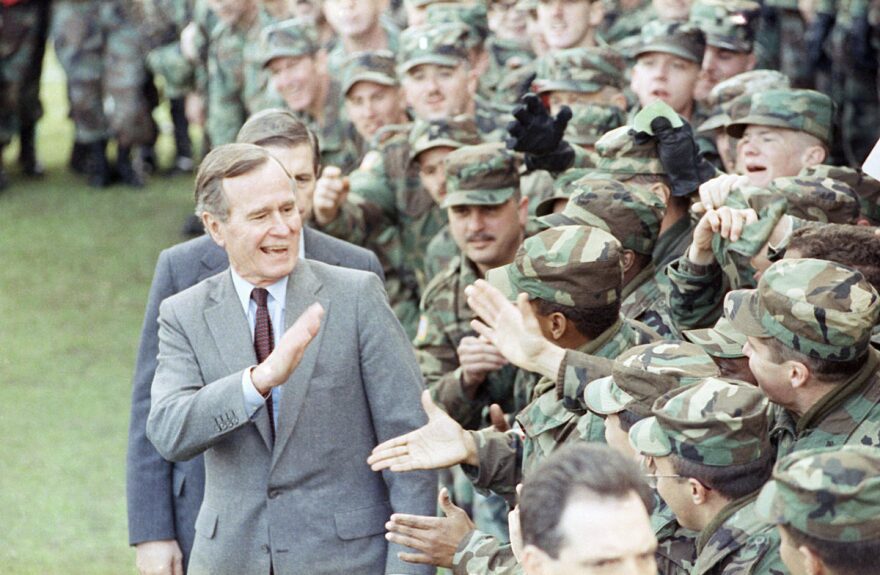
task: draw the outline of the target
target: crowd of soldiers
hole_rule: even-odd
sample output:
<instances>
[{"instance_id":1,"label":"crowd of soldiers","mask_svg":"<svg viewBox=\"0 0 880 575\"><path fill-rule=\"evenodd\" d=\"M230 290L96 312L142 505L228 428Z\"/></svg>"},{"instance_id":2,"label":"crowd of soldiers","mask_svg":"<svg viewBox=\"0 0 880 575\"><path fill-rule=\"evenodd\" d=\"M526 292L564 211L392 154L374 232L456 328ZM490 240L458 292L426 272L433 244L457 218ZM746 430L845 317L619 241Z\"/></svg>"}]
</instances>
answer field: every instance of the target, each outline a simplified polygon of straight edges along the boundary
<instances>
[{"instance_id":1,"label":"crowd of soldiers","mask_svg":"<svg viewBox=\"0 0 880 575\"><path fill-rule=\"evenodd\" d=\"M377 446L369 463L377 470L443 469L438 518L392 515L387 537L417 550L407 559L450 568L456 573L871 573L880 554L880 363L880 182L859 169L877 139L880 2L847 0L487 0L457 2L358 0L57 0L50 4L39 0L3 0L0 15L0 151L18 135L22 173L40 175L33 136L42 49L50 35L66 76L76 139L71 164L94 186L144 183L157 133L149 111L163 96L170 102L177 170L194 168L189 124L202 125L205 148L235 141L249 116L282 126L292 118L309 128L318 160L295 172L298 206L309 226L374 251L383 265L390 305L412 340L430 394L422 400L430 421L424 428ZM577 532L567 506L616 498L635 515L624 531ZM116 141L115 166L107 160L108 140ZM586 547L576 537L617 542Z\"/></svg>"}]
</instances>

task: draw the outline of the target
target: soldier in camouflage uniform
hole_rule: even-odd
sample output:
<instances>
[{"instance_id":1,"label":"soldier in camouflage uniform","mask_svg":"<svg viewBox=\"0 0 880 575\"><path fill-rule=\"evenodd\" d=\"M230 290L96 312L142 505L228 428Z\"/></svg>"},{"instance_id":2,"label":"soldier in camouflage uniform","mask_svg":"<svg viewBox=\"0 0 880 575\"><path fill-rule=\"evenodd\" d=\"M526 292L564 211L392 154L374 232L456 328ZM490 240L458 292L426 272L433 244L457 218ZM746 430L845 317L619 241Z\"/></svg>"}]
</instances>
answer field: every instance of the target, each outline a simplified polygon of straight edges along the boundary
<instances>
[{"instance_id":1,"label":"soldier in camouflage uniform","mask_svg":"<svg viewBox=\"0 0 880 575\"><path fill-rule=\"evenodd\" d=\"M298 115L318 137L321 150L321 163L325 166L334 166L346 174L355 169L364 145L356 131L347 119L340 104L343 100L339 81L329 76L318 55L320 47L314 25L302 19L293 19L266 27L263 31L263 50L260 61L263 67L269 70L272 85L288 108Z\"/></svg>"},{"instance_id":2,"label":"soldier in camouflage uniform","mask_svg":"<svg viewBox=\"0 0 880 575\"><path fill-rule=\"evenodd\" d=\"M701 347L706 353L710 355L721 371L721 376L725 378L734 379L757 385L757 381L749 369L748 360L743 351L743 347L747 342L747 338L731 326L729 321L723 315L711 328L688 330L681 332L685 339Z\"/></svg>"},{"instance_id":3,"label":"soldier in camouflage uniform","mask_svg":"<svg viewBox=\"0 0 880 575\"><path fill-rule=\"evenodd\" d=\"M634 448L644 456L647 474L682 526L699 531L696 541L697 556L691 573L695 575L732 575L740 573L782 575L786 572L778 553L780 541L776 529L755 517L755 501L762 486L770 476L773 460L773 453L768 434L768 401L760 391L747 384L710 377L693 385L672 390L657 399L652 408L653 415L634 424L628 434Z\"/></svg>"},{"instance_id":4,"label":"soldier in camouflage uniform","mask_svg":"<svg viewBox=\"0 0 880 575\"><path fill-rule=\"evenodd\" d=\"M651 416L651 408L658 397L670 391L696 383L703 378L720 376L719 369L708 355L698 347L691 344L678 342L657 342L630 349L615 360L611 375L591 382L586 388L582 401L583 407L605 418L606 440L616 450L632 459L639 459L628 439L628 432L636 422ZM696 532L680 526L664 501L655 493L655 506L651 516L652 526L658 539L657 562L659 572L665 575L686 575L692 569L696 555L695 546Z\"/></svg>"},{"instance_id":5,"label":"soldier in camouflage uniform","mask_svg":"<svg viewBox=\"0 0 880 575\"><path fill-rule=\"evenodd\" d=\"M761 20L759 24L756 38L759 45L757 67L764 69L776 69L789 77L796 88L811 88L814 84L814 78L808 62L808 52L806 42L806 27L798 5L798 0L764 0Z\"/></svg>"},{"instance_id":6,"label":"soldier in camouflage uniform","mask_svg":"<svg viewBox=\"0 0 880 575\"><path fill-rule=\"evenodd\" d=\"M106 145L109 138L115 138L118 146L116 171L124 183L137 187L143 185L143 174L131 160L134 147L151 144L155 136L153 123L142 119L150 115L143 91L145 74L141 36L131 18L130 7L118 0L60 0L53 5L53 35L55 51L67 77L71 116L76 128L75 138L86 150L85 170L89 185L102 188L110 184L113 176L106 158ZM106 97L112 98L114 105L109 117L105 116L104 103Z\"/></svg>"},{"instance_id":7,"label":"soldier in camouflage uniform","mask_svg":"<svg viewBox=\"0 0 880 575\"><path fill-rule=\"evenodd\" d=\"M695 91L695 96L698 101L704 101L719 82L753 69L756 62L754 51L754 41L760 8L759 3L749 0L696 0L691 7L689 23L703 31L706 37L706 49L702 64L702 73Z\"/></svg>"},{"instance_id":8,"label":"soldier in camouflage uniform","mask_svg":"<svg viewBox=\"0 0 880 575\"><path fill-rule=\"evenodd\" d=\"M495 100L495 90L508 74L528 64L535 59L535 54L528 40L528 12L519 8L517 0L489 0L487 10L487 23L491 32L485 46L485 50L488 60L488 66L480 81L478 93L489 100Z\"/></svg>"},{"instance_id":9,"label":"soldier in camouflage uniform","mask_svg":"<svg viewBox=\"0 0 880 575\"><path fill-rule=\"evenodd\" d=\"M658 283L651 256L656 243L665 210L663 202L648 190L612 180L592 179L579 179L572 187L574 192L563 212L544 215L539 207L540 222L552 227L563 225L592 225L606 230L621 242L622 248L624 273L621 312L625 317L637 320L649 326L666 339L678 339L679 333L670 316L664 288Z\"/></svg>"},{"instance_id":10,"label":"soldier in camouflage uniform","mask_svg":"<svg viewBox=\"0 0 880 575\"><path fill-rule=\"evenodd\" d=\"M809 449L791 455L779 461L769 482L762 490L755 506L759 516L777 525L782 538L781 557L793 575L805 574L809 564L813 572L830 573L872 573L877 571L876 559L880 550L880 457L875 447L855 446Z\"/></svg>"},{"instance_id":11,"label":"soldier in camouflage uniform","mask_svg":"<svg viewBox=\"0 0 880 575\"><path fill-rule=\"evenodd\" d=\"M598 32L602 40L621 53L628 53L638 41L643 27L649 22L658 18L650 0L622 1L612 0L606 2L604 21Z\"/></svg>"},{"instance_id":12,"label":"soldier in camouflage uniform","mask_svg":"<svg viewBox=\"0 0 880 575\"><path fill-rule=\"evenodd\" d=\"M331 77L338 78L348 58L359 52L383 50L396 54L398 46L399 29L391 20L382 16L383 8L387 5L381 0L324 0L322 10L327 22L337 35L335 44L327 55L327 70Z\"/></svg>"},{"instance_id":13,"label":"soldier in camouflage uniform","mask_svg":"<svg viewBox=\"0 0 880 575\"><path fill-rule=\"evenodd\" d=\"M742 73L720 82L713 87L706 100L707 118L696 129L696 133L713 139L723 170L729 173L736 173L736 140L728 136L725 130L727 124L731 121L730 110L732 104L738 97L768 90L790 89L789 79L777 71L765 70L755 70Z\"/></svg>"},{"instance_id":14,"label":"soldier in camouflage uniform","mask_svg":"<svg viewBox=\"0 0 880 575\"><path fill-rule=\"evenodd\" d=\"M877 446L880 432L880 354L869 345L871 334L880 314L880 296L858 271L835 263L813 259L785 259L774 264L763 274L756 289L734 291L726 296L724 313L734 327L750 338L745 350L760 387L774 404L771 435L780 457L792 452L815 447L850 445Z\"/></svg>"}]
</instances>

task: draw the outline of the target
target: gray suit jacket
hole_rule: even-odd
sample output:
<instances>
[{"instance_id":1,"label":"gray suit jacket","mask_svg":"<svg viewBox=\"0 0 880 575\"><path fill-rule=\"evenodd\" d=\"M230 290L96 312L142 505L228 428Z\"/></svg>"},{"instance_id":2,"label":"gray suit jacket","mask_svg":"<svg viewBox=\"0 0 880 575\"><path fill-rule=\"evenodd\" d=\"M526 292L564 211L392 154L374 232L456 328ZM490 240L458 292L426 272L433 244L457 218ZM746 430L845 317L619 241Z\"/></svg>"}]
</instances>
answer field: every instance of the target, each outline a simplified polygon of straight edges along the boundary
<instances>
[{"instance_id":1,"label":"gray suit jacket","mask_svg":"<svg viewBox=\"0 0 880 575\"><path fill-rule=\"evenodd\" d=\"M159 305L164 299L228 268L228 259L225 251L214 243L209 236L204 235L164 250L159 256L146 309L133 381L131 416L127 460L127 495L130 544L167 539L177 540L183 552L185 566L194 541L196 517L202 502L205 482L203 457L199 456L184 462L170 462L161 457L146 436L146 422L150 407L152 380L157 366ZM304 227L305 254L307 258L335 265L375 272L381 279L383 275L379 261L372 252Z\"/></svg>"},{"instance_id":2,"label":"gray suit jacket","mask_svg":"<svg viewBox=\"0 0 880 575\"><path fill-rule=\"evenodd\" d=\"M326 312L319 332L285 386L277 415L276 442L271 442L268 416L262 406L250 420L245 409L241 383L243 370L256 363L250 330L228 270L164 301L159 308L159 361L152 387L152 404L146 432L162 456L172 461L185 460L204 452L206 476L205 498L196 523L196 538L189 564L190 575L270 573L270 561L278 575L430 573L432 569L405 564L395 556L403 549L384 541L384 525L392 512L432 514L437 480L432 472L385 475L371 471L365 460L377 443L410 431L427 422L419 403L422 381L411 345L387 303L380 281L375 275L304 260L298 262L289 279L286 301L285 330L314 302L320 302Z\"/></svg>"}]
</instances>

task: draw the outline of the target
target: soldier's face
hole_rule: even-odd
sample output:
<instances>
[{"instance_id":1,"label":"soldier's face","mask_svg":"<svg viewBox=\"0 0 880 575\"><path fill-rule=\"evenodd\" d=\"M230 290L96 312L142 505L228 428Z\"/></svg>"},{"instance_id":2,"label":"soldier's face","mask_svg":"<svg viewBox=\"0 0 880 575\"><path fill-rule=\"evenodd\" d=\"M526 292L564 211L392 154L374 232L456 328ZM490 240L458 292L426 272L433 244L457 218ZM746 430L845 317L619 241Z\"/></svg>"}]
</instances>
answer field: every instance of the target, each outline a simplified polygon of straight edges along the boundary
<instances>
[{"instance_id":1,"label":"soldier's face","mask_svg":"<svg viewBox=\"0 0 880 575\"><path fill-rule=\"evenodd\" d=\"M489 28L498 39L517 41L521 42L526 38L527 30L527 15L525 11L516 9L517 0L496 0L490 2L487 15Z\"/></svg>"},{"instance_id":2,"label":"soldier's face","mask_svg":"<svg viewBox=\"0 0 880 575\"><path fill-rule=\"evenodd\" d=\"M787 362L778 364L772 349L771 350L762 338L748 337L748 341L742 350L749 360L749 369L754 375L760 389L766 395L770 401L787 408L796 407L795 391L791 384L790 370Z\"/></svg>"},{"instance_id":3,"label":"soldier's face","mask_svg":"<svg viewBox=\"0 0 880 575\"><path fill-rule=\"evenodd\" d=\"M680 525L689 529L702 530L702 525L696 517L695 506L691 493L691 487L688 479L676 477L675 469L669 457L646 457L646 466L648 473L658 476L656 480L657 492L675 515Z\"/></svg>"},{"instance_id":4,"label":"soldier's face","mask_svg":"<svg viewBox=\"0 0 880 575\"><path fill-rule=\"evenodd\" d=\"M442 203L446 195L446 173L444 161L447 156L453 151L452 147L442 146L426 150L418 155L417 159L419 170L419 176L422 186L431 196L437 204Z\"/></svg>"},{"instance_id":5,"label":"soldier's face","mask_svg":"<svg viewBox=\"0 0 880 575\"><path fill-rule=\"evenodd\" d=\"M511 198L503 204L491 206L453 206L448 209L449 227L454 240L465 256L475 263L481 272L512 262L517 250L523 239L523 232L527 217L528 198L518 200Z\"/></svg>"},{"instance_id":6,"label":"soldier's face","mask_svg":"<svg viewBox=\"0 0 880 575\"><path fill-rule=\"evenodd\" d=\"M658 52L650 52L640 56L632 70L631 87L643 107L661 99L682 116L689 117L693 109L694 90L699 76L700 68L696 63L670 54Z\"/></svg>"},{"instance_id":7,"label":"soldier's face","mask_svg":"<svg viewBox=\"0 0 880 575\"><path fill-rule=\"evenodd\" d=\"M657 545L644 504L635 493L631 492L622 498L600 498L573 493L566 505L557 527L562 536L562 542L557 557L553 558L530 544L523 551L523 563L525 572L530 575L655 575L657 569L654 556Z\"/></svg>"},{"instance_id":8,"label":"soldier's face","mask_svg":"<svg viewBox=\"0 0 880 575\"><path fill-rule=\"evenodd\" d=\"M350 88L345 98L346 112L357 131L364 139L368 140L383 126L405 122L404 103L398 87L394 86L387 86L367 81L359 81Z\"/></svg>"},{"instance_id":9,"label":"soldier's face","mask_svg":"<svg viewBox=\"0 0 880 575\"><path fill-rule=\"evenodd\" d=\"M538 25L550 50L557 50L592 45L592 29L600 24L604 15L601 1L581 0L540 0L537 9L537 17Z\"/></svg>"},{"instance_id":10,"label":"soldier's face","mask_svg":"<svg viewBox=\"0 0 880 575\"><path fill-rule=\"evenodd\" d=\"M805 160L810 142L799 133L790 129L750 125L745 130L737 145L737 168L749 178L751 184L760 187L766 187L774 178L795 176L808 164Z\"/></svg>"},{"instance_id":11,"label":"soldier's face","mask_svg":"<svg viewBox=\"0 0 880 575\"><path fill-rule=\"evenodd\" d=\"M663 20L672 21L688 21L692 0L653 0L652 4L656 12Z\"/></svg>"},{"instance_id":12,"label":"soldier's face","mask_svg":"<svg viewBox=\"0 0 880 575\"><path fill-rule=\"evenodd\" d=\"M754 53L743 53L707 45L704 55L700 77L695 92L696 99L701 100L707 98L712 88L720 82L736 75L753 69L756 59Z\"/></svg>"},{"instance_id":13,"label":"soldier's face","mask_svg":"<svg viewBox=\"0 0 880 575\"><path fill-rule=\"evenodd\" d=\"M357 37L372 31L378 24L382 6L381 0L324 0L323 9L326 20L337 34L346 37Z\"/></svg>"},{"instance_id":14,"label":"soldier's face","mask_svg":"<svg viewBox=\"0 0 880 575\"><path fill-rule=\"evenodd\" d=\"M317 176L315 172L315 165L314 151L310 144L301 144L293 147L265 146L268 151L279 160L294 180L296 202L302 221L307 222L311 219L312 213L313 198L317 180Z\"/></svg>"},{"instance_id":15,"label":"soldier's face","mask_svg":"<svg viewBox=\"0 0 880 575\"><path fill-rule=\"evenodd\" d=\"M314 57L308 55L297 57L284 57L276 58L270 62L268 66L270 70L272 83L276 90L282 97L289 109L295 112L300 112L306 110L314 104L319 88L319 77L317 64Z\"/></svg>"},{"instance_id":16,"label":"soldier's face","mask_svg":"<svg viewBox=\"0 0 880 575\"><path fill-rule=\"evenodd\" d=\"M427 120L446 119L467 112L472 101L472 83L468 66L464 63L454 67L431 64L421 64L407 71L403 80L403 87L407 103L419 119Z\"/></svg>"},{"instance_id":17,"label":"soldier's face","mask_svg":"<svg viewBox=\"0 0 880 575\"><path fill-rule=\"evenodd\" d=\"M244 279L257 287L265 287L272 284L291 273L298 259L298 250L302 225L294 194L294 186L278 162L270 160L252 172L222 180L222 188L229 210L226 222L210 214L206 214L204 220L205 226L217 244L226 250L232 268Z\"/></svg>"}]
</instances>

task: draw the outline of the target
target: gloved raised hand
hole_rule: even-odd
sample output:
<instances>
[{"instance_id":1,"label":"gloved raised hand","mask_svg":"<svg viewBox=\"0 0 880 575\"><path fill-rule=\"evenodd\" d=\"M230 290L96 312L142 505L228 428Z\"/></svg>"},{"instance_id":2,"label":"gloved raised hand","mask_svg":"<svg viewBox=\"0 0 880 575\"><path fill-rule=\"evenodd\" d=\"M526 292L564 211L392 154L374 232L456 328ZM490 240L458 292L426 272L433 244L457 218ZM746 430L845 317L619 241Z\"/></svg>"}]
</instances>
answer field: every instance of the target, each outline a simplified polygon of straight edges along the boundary
<instances>
[{"instance_id":1,"label":"gloved raised hand","mask_svg":"<svg viewBox=\"0 0 880 575\"><path fill-rule=\"evenodd\" d=\"M508 148L524 153L526 165L529 170L543 169L552 172L561 172L571 166L574 160L574 152L570 145L562 139L568 123L572 116L569 106L563 106L555 117L551 116L537 95L528 93L522 98L523 103L517 106L513 112L514 120L507 125L509 135L505 140Z\"/></svg>"},{"instance_id":2,"label":"gloved raised hand","mask_svg":"<svg viewBox=\"0 0 880 575\"><path fill-rule=\"evenodd\" d=\"M697 191L700 185L715 176L715 171L711 164L700 156L698 147L693 135L692 129L689 123L685 122L679 127L673 127L668 117L658 116L652 120L650 126L654 136L641 132L635 134L635 138L638 143L644 143L653 137L656 141L658 157L665 170L672 187L672 195L677 196L685 196Z\"/></svg>"}]
</instances>

